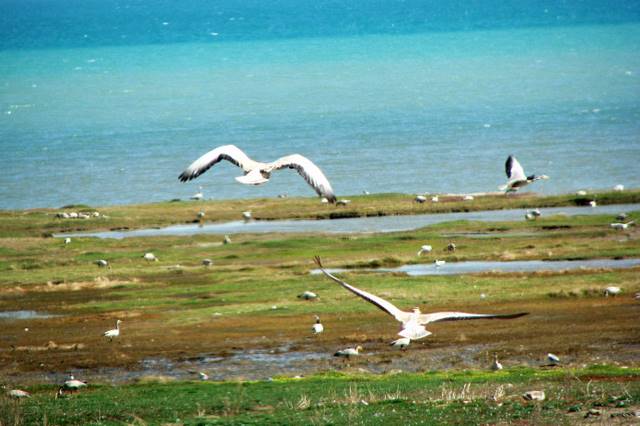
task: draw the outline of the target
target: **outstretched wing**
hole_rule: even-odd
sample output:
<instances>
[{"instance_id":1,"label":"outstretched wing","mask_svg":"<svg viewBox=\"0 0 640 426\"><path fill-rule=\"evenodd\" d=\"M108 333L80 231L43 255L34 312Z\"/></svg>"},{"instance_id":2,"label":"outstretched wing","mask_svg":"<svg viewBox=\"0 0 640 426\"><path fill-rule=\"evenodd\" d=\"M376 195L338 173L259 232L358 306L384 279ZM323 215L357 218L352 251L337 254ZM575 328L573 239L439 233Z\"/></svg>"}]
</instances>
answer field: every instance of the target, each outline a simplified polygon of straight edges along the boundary
<instances>
[{"instance_id":1,"label":"outstretched wing","mask_svg":"<svg viewBox=\"0 0 640 426\"><path fill-rule=\"evenodd\" d=\"M180 181L184 182L196 178L205 172L214 165L222 160L226 160L241 168L246 172L260 165L251 159L242 151L234 145L224 145L216 148L203 155L195 161L186 169L179 176Z\"/></svg>"},{"instance_id":2,"label":"outstretched wing","mask_svg":"<svg viewBox=\"0 0 640 426\"><path fill-rule=\"evenodd\" d=\"M421 314L417 322L424 325L430 323L444 321L473 320L478 319L513 319L528 315L528 312L512 314L476 314L460 312L437 312L439 313Z\"/></svg>"},{"instance_id":3,"label":"outstretched wing","mask_svg":"<svg viewBox=\"0 0 640 426\"><path fill-rule=\"evenodd\" d=\"M284 168L288 168L295 169L316 192L321 196L327 198L328 201L332 203L336 201L336 197L328 180L320 168L315 165L310 159L298 154L295 154L283 157L269 164L268 171L276 170Z\"/></svg>"},{"instance_id":4,"label":"outstretched wing","mask_svg":"<svg viewBox=\"0 0 640 426\"><path fill-rule=\"evenodd\" d=\"M516 158L511 154L507 159L505 164L505 168L507 176L510 180L525 180L526 176L522 167Z\"/></svg>"},{"instance_id":5,"label":"outstretched wing","mask_svg":"<svg viewBox=\"0 0 640 426\"><path fill-rule=\"evenodd\" d=\"M331 274L323 268L320 257L316 256L314 259L321 271L329 278L338 283L345 288L355 294L378 307L379 308L395 318L400 322L405 323L409 321L411 317L411 313L405 312L399 309L391 303L379 297L365 291L352 286Z\"/></svg>"}]
</instances>

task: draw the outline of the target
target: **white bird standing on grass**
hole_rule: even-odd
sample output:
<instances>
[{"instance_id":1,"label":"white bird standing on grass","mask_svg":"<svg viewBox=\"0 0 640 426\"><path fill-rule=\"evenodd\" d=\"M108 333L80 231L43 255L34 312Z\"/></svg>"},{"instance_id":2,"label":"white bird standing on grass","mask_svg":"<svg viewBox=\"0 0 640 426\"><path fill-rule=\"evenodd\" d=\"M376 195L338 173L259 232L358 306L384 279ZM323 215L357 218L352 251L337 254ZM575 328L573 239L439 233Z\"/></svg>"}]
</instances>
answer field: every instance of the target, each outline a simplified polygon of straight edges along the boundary
<instances>
[{"instance_id":1,"label":"white bird standing on grass","mask_svg":"<svg viewBox=\"0 0 640 426\"><path fill-rule=\"evenodd\" d=\"M28 392L23 390L17 389L13 389L8 391L7 390L7 395L12 398L19 399L26 398L30 398L31 394Z\"/></svg>"},{"instance_id":2,"label":"white bird standing on grass","mask_svg":"<svg viewBox=\"0 0 640 426\"><path fill-rule=\"evenodd\" d=\"M267 182L270 178L273 171L285 168L295 169L316 192L320 196L325 198L332 203L336 202L336 197L328 180L321 170L311 161L305 157L298 154L289 155L269 163L258 162L251 159L242 151L234 145L225 145L214 149L203 155L191 164L179 177L180 181L185 182L197 177L222 160L226 160L243 169L245 175L234 178L241 183L251 185L259 185Z\"/></svg>"},{"instance_id":3,"label":"white bird standing on grass","mask_svg":"<svg viewBox=\"0 0 640 426\"><path fill-rule=\"evenodd\" d=\"M414 308L412 312L402 311L389 302L379 297L365 291L352 286L331 274L323 268L320 258L316 256L315 261L323 274L356 295L373 304L393 317L402 324L401 329L398 335L414 340L420 339L432 334L425 329L424 325L434 322L445 321L482 319L509 319L516 318L529 314L527 313L505 314L476 314L460 312L440 312L428 314L422 314L418 308Z\"/></svg>"},{"instance_id":4,"label":"white bird standing on grass","mask_svg":"<svg viewBox=\"0 0 640 426\"><path fill-rule=\"evenodd\" d=\"M87 386L87 382L82 381L75 379L74 375L69 375L68 380L65 381L60 389L63 390L73 391L77 391L81 388Z\"/></svg>"},{"instance_id":5,"label":"white bird standing on grass","mask_svg":"<svg viewBox=\"0 0 640 426\"><path fill-rule=\"evenodd\" d=\"M423 254L427 253L427 254L431 252L433 248L432 247L431 245L423 245L417 253L417 256L421 256Z\"/></svg>"},{"instance_id":6,"label":"white bird standing on grass","mask_svg":"<svg viewBox=\"0 0 640 426\"><path fill-rule=\"evenodd\" d=\"M101 259L100 259L95 262L99 267L106 267L110 268L110 266L107 260Z\"/></svg>"},{"instance_id":7,"label":"white bird standing on grass","mask_svg":"<svg viewBox=\"0 0 640 426\"><path fill-rule=\"evenodd\" d=\"M312 327L312 330L315 335L322 333L324 330L324 328L320 321L319 315L318 317L316 314L315 318L315 322Z\"/></svg>"},{"instance_id":8,"label":"white bird standing on grass","mask_svg":"<svg viewBox=\"0 0 640 426\"><path fill-rule=\"evenodd\" d=\"M611 222L610 227L617 230L624 230L628 229L628 227L636 223L634 222L636 221L629 221L631 222L623 223L612 223Z\"/></svg>"},{"instance_id":9,"label":"white bird standing on grass","mask_svg":"<svg viewBox=\"0 0 640 426\"><path fill-rule=\"evenodd\" d=\"M66 245L71 243L71 238L68 237L64 239L64 244Z\"/></svg>"},{"instance_id":10,"label":"white bird standing on grass","mask_svg":"<svg viewBox=\"0 0 640 426\"><path fill-rule=\"evenodd\" d=\"M616 286L608 286L604 291L605 296L615 296L621 293L621 288Z\"/></svg>"},{"instance_id":11,"label":"white bird standing on grass","mask_svg":"<svg viewBox=\"0 0 640 426\"><path fill-rule=\"evenodd\" d=\"M114 329L109 330L104 333L104 336L108 338L112 342L113 338L118 337L120 333L120 331L119 327L122 321L118 319L116 322L116 328Z\"/></svg>"},{"instance_id":12,"label":"white bird standing on grass","mask_svg":"<svg viewBox=\"0 0 640 426\"><path fill-rule=\"evenodd\" d=\"M149 252L143 255L143 258L148 261L158 261L158 259L153 253Z\"/></svg>"},{"instance_id":13,"label":"white bird standing on grass","mask_svg":"<svg viewBox=\"0 0 640 426\"><path fill-rule=\"evenodd\" d=\"M521 165L513 155L510 155L507 159L505 165L506 174L509 180L506 185L500 186L499 189L508 193L511 192L515 192L519 189L540 179L549 179L549 177L545 175L538 176L534 175L526 176L524 171Z\"/></svg>"},{"instance_id":14,"label":"white bird standing on grass","mask_svg":"<svg viewBox=\"0 0 640 426\"><path fill-rule=\"evenodd\" d=\"M503 368L502 364L498 361L498 355L496 354L494 354L494 360L492 365L491 368L494 371L498 371L503 369Z\"/></svg>"}]
</instances>

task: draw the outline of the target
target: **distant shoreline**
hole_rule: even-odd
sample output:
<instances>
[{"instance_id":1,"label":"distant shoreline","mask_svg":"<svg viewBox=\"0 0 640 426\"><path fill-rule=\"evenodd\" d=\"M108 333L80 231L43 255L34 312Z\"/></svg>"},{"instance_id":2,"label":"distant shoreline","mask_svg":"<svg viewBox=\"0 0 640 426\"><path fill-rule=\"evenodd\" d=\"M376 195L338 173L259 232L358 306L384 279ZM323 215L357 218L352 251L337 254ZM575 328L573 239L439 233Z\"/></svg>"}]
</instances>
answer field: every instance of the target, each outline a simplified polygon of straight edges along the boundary
<instances>
[{"instance_id":1,"label":"distant shoreline","mask_svg":"<svg viewBox=\"0 0 640 426\"><path fill-rule=\"evenodd\" d=\"M321 203L317 197L265 198L217 201L190 201L176 200L158 203L125 205L121 206L96 207L85 205L70 205L56 209L0 210L0 237L35 235L48 236L58 233L139 229L181 224L210 223L242 220L242 212L252 211L252 220L264 221L290 219L320 220L380 216L394 216L447 213L510 209L528 209L550 207L588 206L592 200L601 205L640 203L640 189L632 189L619 192L612 191L592 192L583 195L572 194L543 196L530 193L508 195L500 194L474 195L472 199L464 199L464 195L438 195L438 201L432 201L433 194L426 196L424 202L416 202L416 195L391 193L340 197L349 201L346 205L332 205ZM62 213L74 213L80 217L63 217Z\"/></svg>"}]
</instances>

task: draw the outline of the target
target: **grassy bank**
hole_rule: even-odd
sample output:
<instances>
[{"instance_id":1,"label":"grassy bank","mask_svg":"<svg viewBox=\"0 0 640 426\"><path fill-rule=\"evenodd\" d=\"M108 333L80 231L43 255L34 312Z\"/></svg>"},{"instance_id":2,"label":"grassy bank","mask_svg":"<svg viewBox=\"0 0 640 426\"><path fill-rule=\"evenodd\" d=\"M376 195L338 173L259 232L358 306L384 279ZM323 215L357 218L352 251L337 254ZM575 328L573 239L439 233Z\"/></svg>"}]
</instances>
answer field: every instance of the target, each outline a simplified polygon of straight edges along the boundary
<instances>
[{"instance_id":1,"label":"grassy bank","mask_svg":"<svg viewBox=\"0 0 640 426\"><path fill-rule=\"evenodd\" d=\"M112 425L119 424L186 424L190 425L241 424L362 424L370 425L405 424L463 424L468 425L506 423L547 425L568 424L631 424L640 405L640 370L597 366L579 369L538 370L521 368L496 373L478 372L402 374L382 376L333 374L315 376L298 380L278 379L268 382L207 383L185 382L135 384L123 386L92 385L86 390L62 399L53 399L53 387L34 387L34 398L16 402L0 398L0 424ZM532 390L543 390L546 397L544 401L525 401L522 394Z\"/></svg>"},{"instance_id":2,"label":"grassy bank","mask_svg":"<svg viewBox=\"0 0 640 426\"><path fill-rule=\"evenodd\" d=\"M453 197L441 196L438 203L427 202L422 204L414 202L414 196L406 194L376 194L349 197L351 203L345 206L321 204L317 198L258 199L217 201L181 201L136 205L103 207L79 205L62 207L58 209L38 209L23 211L0 211L0 237L39 236L60 232L77 232L93 230L132 229L198 222L197 215L201 211L205 213L204 222L214 222L240 220L242 211L252 211L254 218L260 220L293 219L335 219L353 217L459 212L518 208L582 206L595 199L599 205L640 202L640 190L630 190L623 192L596 192L583 197L574 194L543 196L528 193L513 195L495 195L479 196L471 201L465 201L459 196ZM56 219L56 213L67 212L91 212L99 211L100 216L87 219Z\"/></svg>"}]
</instances>

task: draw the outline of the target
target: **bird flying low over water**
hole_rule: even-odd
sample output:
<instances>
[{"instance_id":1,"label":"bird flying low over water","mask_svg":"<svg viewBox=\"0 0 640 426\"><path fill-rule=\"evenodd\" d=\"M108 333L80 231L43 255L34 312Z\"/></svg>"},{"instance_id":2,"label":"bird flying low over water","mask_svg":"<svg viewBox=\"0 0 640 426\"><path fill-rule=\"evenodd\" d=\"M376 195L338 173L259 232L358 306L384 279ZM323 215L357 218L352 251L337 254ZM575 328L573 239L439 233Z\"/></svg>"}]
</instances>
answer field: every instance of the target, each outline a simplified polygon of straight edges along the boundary
<instances>
[{"instance_id":1,"label":"bird flying low over water","mask_svg":"<svg viewBox=\"0 0 640 426\"><path fill-rule=\"evenodd\" d=\"M459 312L441 312L426 314L421 313L419 308L414 308L412 312L403 311L399 309L391 303L379 297L350 285L331 274L323 268L320 257L316 256L314 259L321 271L328 277L356 295L373 304L393 317L402 324L402 328L398 335L414 340L420 339L432 334L425 329L424 325L434 322L462 320L485 319L511 319L521 317L529 313L503 314L478 314Z\"/></svg>"},{"instance_id":2,"label":"bird flying low over water","mask_svg":"<svg viewBox=\"0 0 640 426\"><path fill-rule=\"evenodd\" d=\"M500 186L499 189L508 192L515 192L520 188L525 186L537 180L544 179L549 179L549 177L545 175L538 176L534 175L526 176L523 168L518 161L512 154L507 159L505 165L506 174L509 180L506 185Z\"/></svg>"},{"instance_id":3,"label":"bird flying low over water","mask_svg":"<svg viewBox=\"0 0 640 426\"><path fill-rule=\"evenodd\" d=\"M241 183L251 185L259 185L267 182L270 178L273 171L285 168L295 169L316 192L320 196L325 198L332 203L336 202L336 197L328 180L320 169L311 161L302 155L296 154L286 156L269 163L258 162L251 159L242 151L234 145L225 145L214 149L203 155L191 164L179 177L180 181L185 182L196 178L222 160L226 160L243 169L245 175L234 178Z\"/></svg>"}]
</instances>

